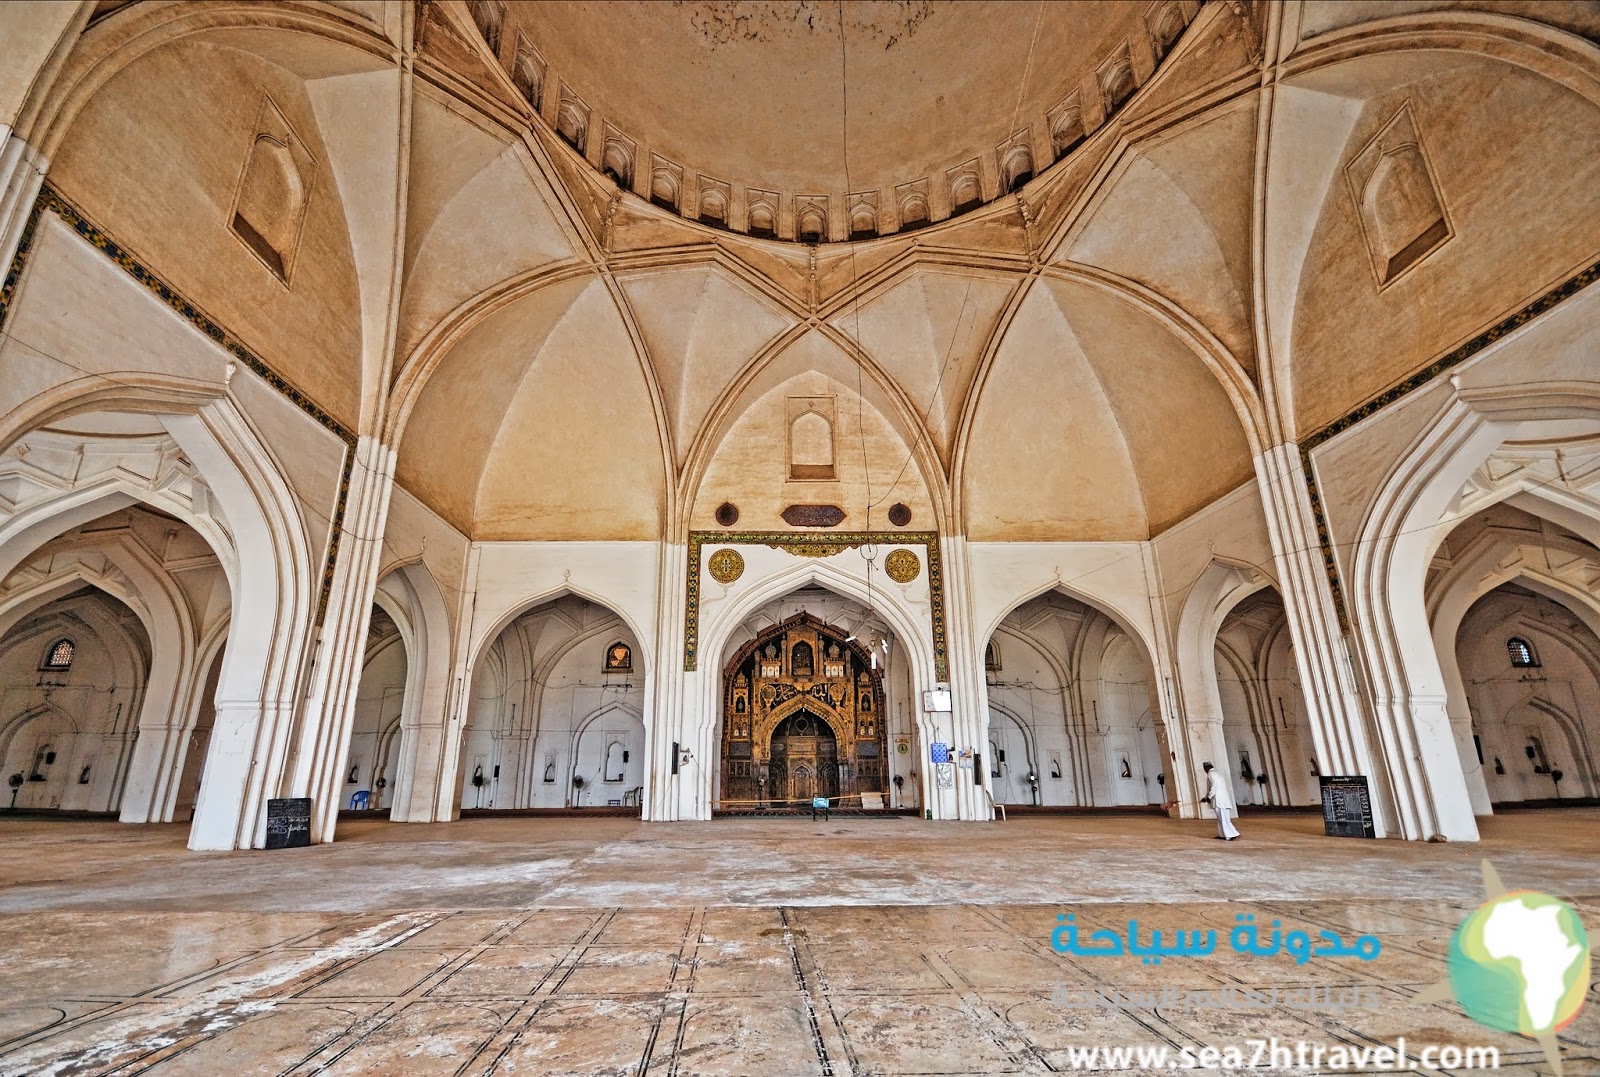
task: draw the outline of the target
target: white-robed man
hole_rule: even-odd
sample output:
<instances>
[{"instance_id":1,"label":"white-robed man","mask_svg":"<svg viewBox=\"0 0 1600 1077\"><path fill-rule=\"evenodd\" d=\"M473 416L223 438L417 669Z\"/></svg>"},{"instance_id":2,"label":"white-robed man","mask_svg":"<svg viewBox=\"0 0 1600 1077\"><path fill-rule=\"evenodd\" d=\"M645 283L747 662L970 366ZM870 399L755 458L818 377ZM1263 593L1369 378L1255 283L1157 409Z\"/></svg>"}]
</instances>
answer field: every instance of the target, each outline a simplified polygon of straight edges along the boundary
<instances>
[{"instance_id":1,"label":"white-robed man","mask_svg":"<svg viewBox=\"0 0 1600 1077\"><path fill-rule=\"evenodd\" d=\"M1231 820L1237 815L1237 806L1226 776L1223 772L1216 770L1210 762L1204 762L1203 767L1208 779L1208 790L1205 800L1211 804L1217 818L1219 833L1217 837L1224 840L1233 840L1241 836Z\"/></svg>"}]
</instances>

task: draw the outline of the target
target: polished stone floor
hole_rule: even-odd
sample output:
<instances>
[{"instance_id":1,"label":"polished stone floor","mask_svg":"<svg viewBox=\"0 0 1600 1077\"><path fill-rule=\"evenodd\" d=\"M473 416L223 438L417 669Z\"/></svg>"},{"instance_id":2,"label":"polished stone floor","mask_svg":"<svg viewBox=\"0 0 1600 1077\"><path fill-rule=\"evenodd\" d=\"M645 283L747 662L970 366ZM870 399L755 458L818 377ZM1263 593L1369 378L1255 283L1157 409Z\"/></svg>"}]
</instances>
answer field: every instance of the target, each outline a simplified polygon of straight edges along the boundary
<instances>
[{"instance_id":1,"label":"polished stone floor","mask_svg":"<svg viewBox=\"0 0 1600 1077\"><path fill-rule=\"evenodd\" d=\"M1482 899L1480 858L1490 858L1509 887L1545 890L1573 902L1591 927L1600 924L1600 810L1513 813L1485 821L1483 842L1449 845L1324 839L1316 816L1246 816L1243 842L1217 843L1208 824L1146 817L1033 817L995 825L935 824L911 819L747 820L645 825L622 819L480 819L440 827L350 822L333 845L274 853L188 854L182 828L0 819L0 1074L824 1074L983 1074L1073 1072L1075 1047L1237 1048L1267 1037L1333 1047L1495 1045L1505 1074L1552 1073L1536 1043L1473 1025L1453 1003L1415 1005L1412 995L1444 975L1442 956L1454 925ZM1383 948L1377 960L1245 956L1223 946L1207 957L1067 956L1051 950L1051 931L1068 911L1082 930L1215 930L1224 941L1242 914L1291 929L1377 935ZM1600 1002L1592 1002L1562 1034L1566 1075L1600 1075ZM1335 1069L1264 1064L1250 1073L1335 1073ZM1099 1058L1102 1074L1158 1071ZM1471 1072L1407 1067L1401 1073Z\"/></svg>"}]
</instances>

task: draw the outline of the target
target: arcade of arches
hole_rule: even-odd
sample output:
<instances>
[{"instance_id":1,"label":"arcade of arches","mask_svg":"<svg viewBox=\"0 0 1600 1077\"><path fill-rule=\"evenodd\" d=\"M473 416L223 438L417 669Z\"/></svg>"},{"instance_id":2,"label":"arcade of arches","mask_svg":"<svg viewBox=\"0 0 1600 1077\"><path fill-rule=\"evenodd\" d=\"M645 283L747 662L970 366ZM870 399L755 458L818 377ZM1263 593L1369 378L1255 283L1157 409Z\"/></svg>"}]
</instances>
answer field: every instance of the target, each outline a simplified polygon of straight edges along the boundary
<instances>
[{"instance_id":1,"label":"arcade of arches","mask_svg":"<svg viewBox=\"0 0 1600 1077\"><path fill-rule=\"evenodd\" d=\"M666 822L810 802L941 820L991 821L1001 808L1128 809L1205 819L1205 763L1222 770L1245 808L1313 808L1322 776L1364 776L1379 837L1471 841L1501 805L1588 802L1600 795L1600 160L1600 18L1592 4L1203 2L822 5L802 19L781 5L573 5L436 1L146 3L6 4L0 33L0 760L16 808L187 824L193 850L261 848L272 799L309 798L313 842L333 842L341 813L444 823L467 811L612 809Z\"/></svg>"}]
</instances>

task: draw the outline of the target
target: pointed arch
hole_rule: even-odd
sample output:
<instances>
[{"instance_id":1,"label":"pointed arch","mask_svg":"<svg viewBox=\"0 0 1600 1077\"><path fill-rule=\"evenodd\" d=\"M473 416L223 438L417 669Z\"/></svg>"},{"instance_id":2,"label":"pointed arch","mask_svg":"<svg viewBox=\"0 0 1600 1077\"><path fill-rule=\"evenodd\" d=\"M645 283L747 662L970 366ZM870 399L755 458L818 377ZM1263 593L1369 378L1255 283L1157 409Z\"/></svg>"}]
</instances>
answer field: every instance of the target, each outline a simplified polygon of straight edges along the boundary
<instances>
[{"instance_id":1,"label":"pointed arch","mask_svg":"<svg viewBox=\"0 0 1600 1077\"><path fill-rule=\"evenodd\" d=\"M0 579L32 550L70 529L126 505L142 502L183 520L207 541L225 568L233 609L235 644L228 651L219 688L218 725L190 837L191 849L253 848L264 840L266 801L285 777L300 678L314 606L315 564L299 502L268 446L231 398L182 379L137 379L130 385L79 382L36 399L0 419L0 447L52 420L97 412L129 411L155 416L209 491L203 508L169 488L156 491L124 474L109 473L62 487L25 502L0 521ZM152 737L137 746L130 782L158 785L181 741ZM180 392L164 398L163 386L179 386Z\"/></svg>"},{"instance_id":2,"label":"pointed arch","mask_svg":"<svg viewBox=\"0 0 1600 1077\"><path fill-rule=\"evenodd\" d=\"M1359 526L1350 576L1353 614L1364 635L1367 675L1376 711L1383 766L1403 835L1413 839L1442 834L1453 839L1474 840L1478 834L1447 709L1447 692L1423 594L1427 567L1438 547L1463 516L1459 497L1473 474L1504 442L1559 441L1600 435L1600 389L1591 384L1549 383L1504 389L1456 390L1383 478ZM1473 500L1468 513L1525 492L1515 483Z\"/></svg>"},{"instance_id":3,"label":"pointed arch","mask_svg":"<svg viewBox=\"0 0 1600 1077\"><path fill-rule=\"evenodd\" d=\"M737 421L761 400L789 380L815 370L853 396L860 387L859 403L871 408L906 447L922 488L930 499L937 520L948 520L949 498L945 474L925 422L902 387L849 335L826 321L815 325L803 322L789 326L759 349L711 404L691 442L678 483L678 503L691 509L696 503L712 464ZM814 351L822 347L822 361L801 366L784 366L791 355L798 361L801 347ZM681 512L678 529L669 535L669 541L685 538L689 525L688 512Z\"/></svg>"}]
</instances>

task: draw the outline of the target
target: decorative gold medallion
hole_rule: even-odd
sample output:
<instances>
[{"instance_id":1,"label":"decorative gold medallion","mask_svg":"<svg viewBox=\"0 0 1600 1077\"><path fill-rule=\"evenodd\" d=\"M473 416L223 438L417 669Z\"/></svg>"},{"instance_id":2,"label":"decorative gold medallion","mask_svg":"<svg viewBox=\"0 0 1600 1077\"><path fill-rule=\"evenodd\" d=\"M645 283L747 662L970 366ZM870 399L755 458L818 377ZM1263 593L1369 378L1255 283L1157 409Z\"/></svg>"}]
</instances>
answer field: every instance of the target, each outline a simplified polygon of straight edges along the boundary
<instances>
[{"instance_id":1,"label":"decorative gold medallion","mask_svg":"<svg viewBox=\"0 0 1600 1077\"><path fill-rule=\"evenodd\" d=\"M745 569L745 563L741 554L734 549L724 548L713 553L709 558L708 565L710 574L715 581L722 584L730 584L739 579Z\"/></svg>"},{"instance_id":2,"label":"decorative gold medallion","mask_svg":"<svg viewBox=\"0 0 1600 1077\"><path fill-rule=\"evenodd\" d=\"M897 583L908 584L917 579L921 572L922 565L916 554L906 549L896 549L888 554L884 562L884 568L890 579Z\"/></svg>"}]
</instances>

